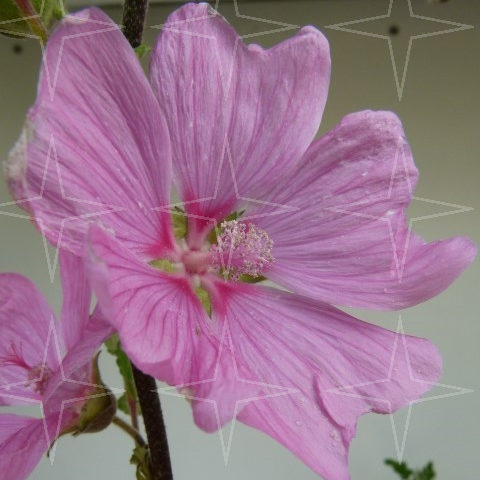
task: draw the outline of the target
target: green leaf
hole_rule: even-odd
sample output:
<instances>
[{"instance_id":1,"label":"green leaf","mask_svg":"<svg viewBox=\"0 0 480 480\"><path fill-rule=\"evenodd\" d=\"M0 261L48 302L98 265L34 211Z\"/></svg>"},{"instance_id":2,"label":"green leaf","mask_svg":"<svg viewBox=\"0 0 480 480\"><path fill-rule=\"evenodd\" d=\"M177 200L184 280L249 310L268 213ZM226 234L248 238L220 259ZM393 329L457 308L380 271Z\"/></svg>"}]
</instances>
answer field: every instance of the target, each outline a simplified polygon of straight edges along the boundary
<instances>
[{"instance_id":1,"label":"green leaf","mask_svg":"<svg viewBox=\"0 0 480 480\"><path fill-rule=\"evenodd\" d=\"M133 374L132 367L129 358L122 349L120 341L117 334L113 334L105 343L108 352L116 357L116 362L123 380L127 395L131 399L136 401L137 397L136 389Z\"/></svg>"},{"instance_id":2,"label":"green leaf","mask_svg":"<svg viewBox=\"0 0 480 480\"><path fill-rule=\"evenodd\" d=\"M121 374L124 380L127 393L130 398L136 399L136 389L133 374L132 367L129 358L120 347L117 353L117 364L119 368Z\"/></svg>"},{"instance_id":3,"label":"green leaf","mask_svg":"<svg viewBox=\"0 0 480 480\"><path fill-rule=\"evenodd\" d=\"M436 478L436 472L435 470L432 462L430 462L420 471L416 472L415 477L414 475L414 480L432 480Z\"/></svg>"},{"instance_id":4,"label":"green leaf","mask_svg":"<svg viewBox=\"0 0 480 480\"><path fill-rule=\"evenodd\" d=\"M137 446L133 451L130 461L131 464L136 465L136 480L151 480L149 465L149 453L148 446Z\"/></svg>"},{"instance_id":5,"label":"green leaf","mask_svg":"<svg viewBox=\"0 0 480 480\"><path fill-rule=\"evenodd\" d=\"M392 459L386 459L385 464L390 466L402 479L413 480L431 480L435 479L436 473L432 462L430 462L421 470L413 470L409 468L406 462L398 462Z\"/></svg>"},{"instance_id":6,"label":"green leaf","mask_svg":"<svg viewBox=\"0 0 480 480\"><path fill-rule=\"evenodd\" d=\"M29 5L32 11L33 15L21 9L14 0L2 0L0 7L0 33L17 38L27 35L34 34L43 37L41 31L45 32L51 29L56 20L60 19L62 15L61 0L29 0ZM28 20L21 20L26 17Z\"/></svg>"},{"instance_id":7,"label":"green leaf","mask_svg":"<svg viewBox=\"0 0 480 480\"><path fill-rule=\"evenodd\" d=\"M406 462L398 462L393 459L385 459L385 464L389 466L403 479L409 479L413 472L407 465Z\"/></svg>"},{"instance_id":8,"label":"green leaf","mask_svg":"<svg viewBox=\"0 0 480 480\"><path fill-rule=\"evenodd\" d=\"M117 400L117 408L124 413L128 415L130 415L130 407L128 401L127 395L123 393Z\"/></svg>"}]
</instances>

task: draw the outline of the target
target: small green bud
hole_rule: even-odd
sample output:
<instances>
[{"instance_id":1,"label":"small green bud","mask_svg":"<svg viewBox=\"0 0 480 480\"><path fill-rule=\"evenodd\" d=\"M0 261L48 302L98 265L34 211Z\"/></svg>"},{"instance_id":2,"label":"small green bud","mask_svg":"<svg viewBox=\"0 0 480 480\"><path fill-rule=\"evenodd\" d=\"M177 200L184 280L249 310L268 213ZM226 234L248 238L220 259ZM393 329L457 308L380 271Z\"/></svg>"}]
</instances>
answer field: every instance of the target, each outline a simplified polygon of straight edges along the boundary
<instances>
[{"instance_id":1,"label":"small green bud","mask_svg":"<svg viewBox=\"0 0 480 480\"><path fill-rule=\"evenodd\" d=\"M83 406L79 417L76 423L71 429L72 435L78 435L84 433L95 433L103 430L109 426L113 419L116 413L116 399L112 392L104 385L100 376L98 365L98 354L93 362L93 381L97 386L91 393L91 398L88 399Z\"/></svg>"}]
</instances>

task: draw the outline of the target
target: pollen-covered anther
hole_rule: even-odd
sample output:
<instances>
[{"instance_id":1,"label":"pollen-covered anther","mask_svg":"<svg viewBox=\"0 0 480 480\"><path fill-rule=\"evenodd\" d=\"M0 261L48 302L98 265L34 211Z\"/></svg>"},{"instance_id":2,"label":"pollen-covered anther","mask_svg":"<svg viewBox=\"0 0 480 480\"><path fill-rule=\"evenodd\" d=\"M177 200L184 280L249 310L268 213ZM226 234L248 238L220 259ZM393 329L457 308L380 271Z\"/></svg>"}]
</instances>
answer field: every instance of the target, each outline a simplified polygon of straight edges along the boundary
<instances>
[{"instance_id":1,"label":"pollen-covered anther","mask_svg":"<svg viewBox=\"0 0 480 480\"><path fill-rule=\"evenodd\" d=\"M273 241L263 229L257 227L251 223L246 224L235 220L222 222L220 232L221 232L217 237L217 244L212 246L211 250L213 267L218 271L221 271L232 280L239 280L242 275L248 275L253 277L257 277L261 275L265 268L272 264L274 260L272 253L273 245Z\"/></svg>"}]
</instances>

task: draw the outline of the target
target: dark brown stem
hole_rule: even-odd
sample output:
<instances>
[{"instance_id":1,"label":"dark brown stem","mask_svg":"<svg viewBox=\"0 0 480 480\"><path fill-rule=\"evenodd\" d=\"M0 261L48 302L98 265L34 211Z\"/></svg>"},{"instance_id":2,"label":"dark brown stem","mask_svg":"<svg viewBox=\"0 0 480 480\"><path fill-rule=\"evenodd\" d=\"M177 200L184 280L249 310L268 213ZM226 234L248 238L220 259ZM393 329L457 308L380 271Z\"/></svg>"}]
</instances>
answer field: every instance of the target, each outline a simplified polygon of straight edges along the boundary
<instances>
[{"instance_id":1,"label":"dark brown stem","mask_svg":"<svg viewBox=\"0 0 480 480\"><path fill-rule=\"evenodd\" d=\"M122 22L124 35L128 40L133 48L137 47L141 44L145 20L148 4L148 0L125 0L123 11L123 18Z\"/></svg>"},{"instance_id":2,"label":"dark brown stem","mask_svg":"<svg viewBox=\"0 0 480 480\"><path fill-rule=\"evenodd\" d=\"M152 480L173 480L168 441L160 401L155 381L153 377L145 374L139 370L132 364L134 377L148 441L150 457Z\"/></svg>"},{"instance_id":3,"label":"dark brown stem","mask_svg":"<svg viewBox=\"0 0 480 480\"><path fill-rule=\"evenodd\" d=\"M167 436L159 397L154 378L143 373L132 364L132 368L148 441L151 476L151 480L173 480ZM125 0L123 14L123 32L133 49L141 44L146 13L148 6L148 0Z\"/></svg>"}]
</instances>

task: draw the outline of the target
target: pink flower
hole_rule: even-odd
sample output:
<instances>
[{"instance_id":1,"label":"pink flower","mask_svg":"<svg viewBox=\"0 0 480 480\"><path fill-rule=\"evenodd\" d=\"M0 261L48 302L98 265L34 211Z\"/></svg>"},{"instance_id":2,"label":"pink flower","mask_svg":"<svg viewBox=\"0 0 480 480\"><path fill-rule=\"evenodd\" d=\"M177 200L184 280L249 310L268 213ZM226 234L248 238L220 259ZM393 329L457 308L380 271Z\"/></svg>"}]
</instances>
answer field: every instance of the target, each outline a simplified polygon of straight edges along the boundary
<instances>
[{"instance_id":1,"label":"pink flower","mask_svg":"<svg viewBox=\"0 0 480 480\"><path fill-rule=\"evenodd\" d=\"M25 130L8 166L11 190L34 216L38 226L53 243L81 255L88 236L92 281L104 313L119 332L124 349L139 368L187 392L191 398L195 422L210 432L235 417L277 439L317 472L330 480L348 479L348 446L354 435L358 416L367 412L390 413L425 393L441 376L441 357L428 340L402 335L365 323L325 303L380 309L396 309L414 305L441 292L465 269L476 253L471 241L460 237L428 244L407 229L405 213L418 175L400 121L393 113L365 111L348 115L330 133L314 141L326 101L330 71L329 46L324 36L313 27L302 28L296 36L270 49L244 44L229 24L205 4L188 4L171 14L153 50L149 84L131 48L111 20L97 9L84 10L60 25L49 41L35 105L29 112ZM175 236L169 209L172 179L184 205L188 226L178 220ZM267 277L291 292L248 283Z\"/></svg>"},{"instance_id":2,"label":"pink flower","mask_svg":"<svg viewBox=\"0 0 480 480\"><path fill-rule=\"evenodd\" d=\"M43 296L29 280L18 274L0 274L0 406L41 404L43 419L4 413L0 415L0 470L4 479L17 480L26 478L58 436L67 431L75 431L87 398L95 389L92 367L93 356L103 341L111 332L111 327L98 318L89 320L90 290L82 268L81 260L67 253L60 255L62 267L62 281L64 296L61 323L58 322Z\"/></svg>"}]
</instances>

